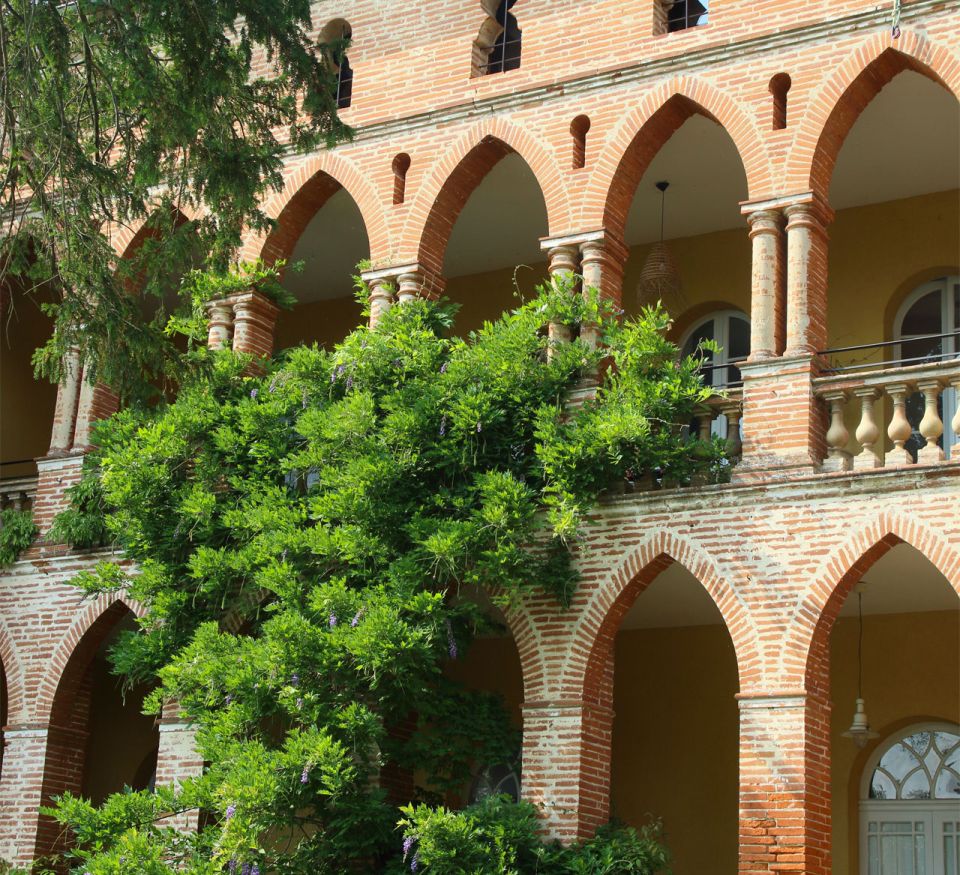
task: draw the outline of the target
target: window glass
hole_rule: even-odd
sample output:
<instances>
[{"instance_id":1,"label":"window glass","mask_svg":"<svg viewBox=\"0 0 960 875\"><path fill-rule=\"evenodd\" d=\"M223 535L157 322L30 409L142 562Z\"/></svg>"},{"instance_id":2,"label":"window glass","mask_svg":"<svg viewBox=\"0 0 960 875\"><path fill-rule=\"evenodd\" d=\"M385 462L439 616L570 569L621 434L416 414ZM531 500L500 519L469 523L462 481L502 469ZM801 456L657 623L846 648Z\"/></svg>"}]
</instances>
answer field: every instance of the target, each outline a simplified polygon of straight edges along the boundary
<instances>
[{"instance_id":1,"label":"window glass","mask_svg":"<svg viewBox=\"0 0 960 875\"><path fill-rule=\"evenodd\" d=\"M914 335L941 334L941 291L935 290L921 297L913 304L904 316L901 326L901 335L905 337Z\"/></svg>"}]
</instances>

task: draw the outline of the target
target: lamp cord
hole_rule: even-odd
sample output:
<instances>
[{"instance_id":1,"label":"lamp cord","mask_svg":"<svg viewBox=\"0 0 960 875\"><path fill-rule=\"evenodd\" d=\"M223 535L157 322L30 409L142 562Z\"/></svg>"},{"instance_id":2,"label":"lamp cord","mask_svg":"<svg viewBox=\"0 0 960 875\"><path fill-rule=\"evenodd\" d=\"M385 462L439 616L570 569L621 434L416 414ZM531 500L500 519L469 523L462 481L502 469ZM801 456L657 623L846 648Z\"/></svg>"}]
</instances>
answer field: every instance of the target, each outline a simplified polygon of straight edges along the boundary
<instances>
[{"instance_id":1,"label":"lamp cord","mask_svg":"<svg viewBox=\"0 0 960 875\"><path fill-rule=\"evenodd\" d=\"M660 242L663 243L664 231L664 225L665 203L665 189L661 189L661 214L660 237Z\"/></svg>"},{"instance_id":2,"label":"lamp cord","mask_svg":"<svg viewBox=\"0 0 960 875\"><path fill-rule=\"evenodd\" d=\"M862 699L862 651L863 633L862 610L862 592L858 592L858 680L857 697Z\"/></svg>"}]
</instances>

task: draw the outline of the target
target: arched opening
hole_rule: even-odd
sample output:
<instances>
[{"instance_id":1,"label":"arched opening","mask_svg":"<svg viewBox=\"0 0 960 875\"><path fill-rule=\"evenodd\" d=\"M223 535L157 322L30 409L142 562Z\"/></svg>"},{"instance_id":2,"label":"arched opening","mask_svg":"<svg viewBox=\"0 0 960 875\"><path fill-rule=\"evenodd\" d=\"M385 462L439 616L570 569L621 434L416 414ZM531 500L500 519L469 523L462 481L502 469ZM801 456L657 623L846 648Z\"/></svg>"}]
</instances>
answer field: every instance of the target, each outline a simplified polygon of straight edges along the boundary
<instances>
[{"instance_id":1,"label":"arched opening","mask_svg":"<svg viewBox=\"0 0 960 875\"><path fill-rule=\"evenodd\" d=\"M738 777L738 664L733 644L718 608L699 580L678 562L669 563L651 582L624 615L615 637L612 755L611 813L614 817L639 827L653 817L661 819L675 872L731 872L737 869Z\"/></svg>"},{"instance_id":2,"label":"arched opening","mask_svg":"<svg viewBox=\"0 0 960 875\"><path fill-rule=\"evenodd\" d=\"M146 688L123 691L121 680L111 673L107 653L121 631L133 628L135 617L125 605L117 601L96 620L78 642L62 673L51 709L42 786L42 804L49 805L54 797L68 791L98 802L126 787L145 789L153 786L159 738L155 718L141 714ZM61 852L69 839L51 819L40 816L36 847L37 857Z\"/></svg>"},{"instance_id":3,"label":"arched opening","mask_svg":"<svg viewBox=\"0 0 960 875\"><path fill-rule=\"evenodd\" d=\"M892 738L902 737L907 728L922 721L960 721L960 599L945 577L917 548L903 542L885 544L886 552L870 564L880 550L871 551L854 566L867 569L844 582L825 609L819 634L829 631L829 700L832 704L830 733L832 804L832 851L834 871L879 875L950 871L943 868L910 868L914 863L898 862L907 868L890 868L890 848L903 847L902 830L869 800L878 800L863 792L864 771L883 758ZM869 737L850 733L857 698L862 699L870 730ZM867 821L877 824L875 846L886 848L878 857L870 857ZM935 837L928 835L926 853L934 839L942 844L942 834ZM830 629L823 629L835 611L837 616Z\"/></svg>"},{"instance_id":4,"label":"arched opening","mask_svg":"<svg viewBox=\"0 0 960 875\"><path fill-rule=\"evenodd\" d=\"M820 140L814 166L814 181L829 182L829 201L836 214L829 230L827 325L827 357L833 367L853 376L869 370L903 370L903 379L915 376L919 365L934 366L932 355L939 350L941 362L955 357L957 324L952 299L957 293L951 278L958 274L957 247L960 231L960 102L941 84L911 67L901 54L889 51L876 60L850 87L837 106L856 114L854 121L831 118ZM901 465L906 458L886 432L892 424L894 398L884 389L876 400L876 418L882 436L881 455L893 453ZM861 411L855 402L845 405L850 453L860 449L854 438ZM908 416L915 431L923 415L916 382L909 387L913 396ZM953 408L953 392L933 400L942 414ZM942 422L949 450L950 416ZM939 291L925 285L926 280L943 281ZM901 381L891 373L890 386Z\"/></svg>"},{"instance_id":5,"label":"arched opening","mask_svg":"<svg viewBox=\"0 0 960 875\"><path fill-rule=\"evenodd\" d=\"M420 262L445 279L445 295L460 306L456 323L457 333L465 333L516 305L515 290L528 297L535 285L546 277L545 258L538 241L548 233L546 204L537 178L522 157L501 140L488 136L462 159L446 181L430 212L422 236Z\"/></svg>"},{"instance_id":6,"label":"arched opening","mask_svg":"<svg viewBox=\"0 0 960 875\"><path fill-rule=\"evenodd\" d=\"M661 240L673 264L679 291L664 303L678 322L689 325L692 316L721 301L747 314L750 310L751 250L739 204L748 198L746 174L736 145L721 124L688 98L676 94L645 123L624 154L608 193L604 224L613 234L621 233L630 250L624 280L623 309L635 314L641 305L653 302L657 296L647 282L645 268ZM664 182L669 184L664 192L657 184Z\"/></svg>"},{"instance_id":7,"label":"arched opening","mask_svg":"<svg viewBox=\"0 0 960 875\"><path fill-rule=\"evenodd\" d=\"M481 4L487 16L473 45L471 72L473 77L506 72L520 68L522 41L522 34L517 19L511 11L517 0L481 0Z\"/></svg>"},{"instance_id":8,"label":"arched opening","mask_svg":"<svg viewBox=\"0 0 960 875\"><path fill-rule=\"evenodd\" d=\"M353 35L351 25L345 19L339 18L329 22L321 32L319 41L331 71L335 75L334 97L338 109L347 109L352 103L353 73L347 54Z\"/></svg>"},{"instance_id":9,"label":"arched opening","mask_svg":"<svg viewBox=\"0 0 960 875\"><path fill-rule=\"evenodd\" d=\"M406 176L411 163L411 159L408 153L399 153L394 159L392 163L394 178L393 204L398 205L404 203L406 186Z\"/></svg>"},{"instance_id":10,"label":"arched opening","mask_svg":"<svg viewBox=\"0 0 960 875\"><path fill-rule=\"evenodd\" d=\"M281 311L277 322L275 347L281 349L301 343L317 342L329 348L361 323L361 307L354 298L354 280L358 264L369 258L370 248L365 224L357 203L345 188L329 174L319 171L300 188L277 217L276 226L264 243L261 255L268 264L284 258L288 264L282 279L284 287L297 298L294 309ZM302 271L291 269L302 261Z\"/></svg>"},{"instance_id":11,"label":"arched opening","mask_svg":"<svg viewBox=\"0 0 960 875\"><path fill-rule=\"evenodd\" d=\"M12 508L25 509L30 505L26 498L34 493L37 469L34 460L47 454L50 447L57 393L57 387L47 381L35 379L32 358L35 351L47 342L53 331L53 321L41 309L41 304L54 302L54 293L48 284L33 285L25 278L11 278L0 286L0 509Z\"/></svg>"},{"instance_id":12,"label":"arched opening","mask_svg":"<svg viewBox=\"0 0 960 875\"><path fill-rule=\"evenodd\" d=\"M772 96L772 130L781 130L787 128L787 98L792 83L789 75L785 73L778 73L771 78L769 85L769 90Z\"/></svg>"}]
</instances>

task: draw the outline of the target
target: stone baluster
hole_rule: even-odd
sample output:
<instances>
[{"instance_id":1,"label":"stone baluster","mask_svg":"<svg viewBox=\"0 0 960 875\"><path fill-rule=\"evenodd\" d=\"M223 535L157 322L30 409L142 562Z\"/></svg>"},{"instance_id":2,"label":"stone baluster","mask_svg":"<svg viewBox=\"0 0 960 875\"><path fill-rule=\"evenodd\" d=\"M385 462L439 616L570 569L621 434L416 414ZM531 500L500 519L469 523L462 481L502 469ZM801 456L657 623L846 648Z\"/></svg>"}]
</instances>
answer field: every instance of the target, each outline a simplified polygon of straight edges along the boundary
<instances>
[{"instance_id":1,"label":"stone baluster","mask_svg":"<svg viewBox=\"0 0 960 875\"><path fill-rule=\"evenodd\" d=\"M732 460L740 459L742 449L742 441L740 432L741 406L740 401L729 401L722 404L721 411L725 416L727 421L726 442L726 449L728 457Z\"/></svg>"},{"instance_id":2,"label":"stone baluster","mask_svg":"<svg viewBox=\"0 0 960 875\"><path fill-rule=\"evenodd\" d=\"M781 286L780 245L782 222L781 213L772 209L760 209L746 214L750 228L749 235L752 245L751 314L751 343L750 360L755 361L771 358L777 354L777 342L778 304L782 295Z\"/></svg>"},{"instance_id":3,"label":"stone baluster","mask_svg":"<svg viewBox=\"0 0 960 875\"><path fill-rule=\"evenodd\" d=\"M575 245L559 245L548 250L549 273L560 285L569 284L569 290L572 295L574 290L573 286L578 267L578 251ZM559 344L571 342L571 326L554 321L548 324L548 334L550 343L549 356L552 352L552 348Z\"/></svg>"},{"instance_id":4,"label":"stone baluster","mask_svg":"<svg viewBox=\"0 0 960 875\"><path fill-rule=\"evenodd\" d=\"M369 297L370 310L369 323L371 328L375 327L393 304L393 286L384 278L379 278L370 281L368 285L370 290Z\"/></svg>"},{"instance_id":5,"label":"stone baluster","mask_svg":"<svg viewBox=\"0 0 960 875\"><path fill-rule=\"evenodd\" d=\"M844 407L848 396L845 390L833 390L824 394L824 399L828 404L830 412L830 425L826 434L826 441L828 448L828 458L823 462L822 471L846 471L851 469L852 465L850 452L846 449L849 439L849 433L844 420Z\"/></svg>"},{"instance_id":6,"label":"stone baluster","mask_svg":"<svg viewBox=\"0 0 960 875\"><path fill-rule=\"evenodd\" d=\"M711 441L712 424L714 416L714 410L710 407L706 405L696 407L695 416L697 421L698 431L697 437L699 441L706 443Z\"/></svg>"},{"instance_id":7,"label":"stone baluster","mask_svg":"<svg viewBox=\"0 0 960 875\"><path fill-rule=\"evenodd\" d=\"M869 469L883 466L883 448L878 443L880 436L880 430L875 419L874 403L879 394L876 388L870 387L862 387L854 390L854 394L860 399L861 418L855 433L856 438L861 446L861 450L853 460L854 469Z\"/></svg>"},{"instance_id":8,"label":"stone baluster","mask_svg":"<svg viewBox=\"0 0 960 875\"><path fill-rule=\"evenodd\" d=\"M230 347L233 327L233 307L230 301L223 299L211 302L206 305L208 317L208 334L207 345L209 349L216 350Z\"/></svg>"},{"instance_id":9,"label":"stone baluster","mask_svg":"<svg viewBox=\"0 0 960 875\"><path fill-rule=\"evenodd\" d=\"M938 444L938 440L943 433L943 426L938 409L938 402L941 386L938 379L918 381L918 388L923 393L925 408L924 415L919 426L919 431L926 441L926 445L918 450L918 463L931 464L944 460L944 451Z\"/></svg>"},{"instance_id":10,"label":"stone baluster","mask_svg":"<svg viewBox=\"0 0 960 875\"><path fill-rule=\"evenodd\" d=\"M886 386L886 391L892 400L893 410L887 430L887 434L894 445L893 449L887 454L886 465L903 465L912 464L914 460L904 445L910 438L913 430L907 418L905 409L906 399L909 389L906 383L897 383Z\"/></svg>"}]
</instances>

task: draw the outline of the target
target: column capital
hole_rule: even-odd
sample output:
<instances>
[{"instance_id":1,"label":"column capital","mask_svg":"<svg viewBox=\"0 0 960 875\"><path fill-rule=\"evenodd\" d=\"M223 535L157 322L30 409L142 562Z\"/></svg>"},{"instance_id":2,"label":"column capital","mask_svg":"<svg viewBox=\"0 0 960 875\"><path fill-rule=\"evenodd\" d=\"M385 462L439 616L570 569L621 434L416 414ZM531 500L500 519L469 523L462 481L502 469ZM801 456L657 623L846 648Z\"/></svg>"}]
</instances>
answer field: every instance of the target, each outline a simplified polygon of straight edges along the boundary
<instances>
[{"instance_id":1,"label":"column capital","mask_svg":"<svg viewBox=\"0 0 960 875\"><path fill-rule=\"evenodd\" d=\"M826 228L833 220L835 213L826 201L818 195L810 192L795 197L783 205L783 211L787 219L787 228L788 232L793 228L804 226L825 234Z\"/></svg>"},{"instance_id":2,"label":"column capital","mask_svg":"<svg viewBox=\"0 0 960 875\"><path fill-rule=\"evenodd\" d=\"M775 235L779 234L784 225L784 218L782 212L775 209L760 209L745 213L750 229L748 234L751 239L760 234Z\"/></svg>"},{"instance_id":3,"label":"column capital","mask_svg":"<svg viewBox=\"0 0 960 875\"><path fill-rule=\"evenodd\" d=\"M598 241L603 242L608 236L607 232L603 228L590 231L572 233L551 237L540 238L540 247L542 251L547 252L558 247L571 246L577 248L584 243Z\"/></svg>"}]
</instances>

